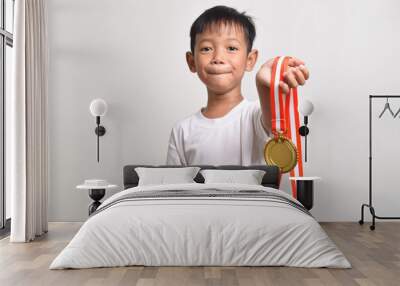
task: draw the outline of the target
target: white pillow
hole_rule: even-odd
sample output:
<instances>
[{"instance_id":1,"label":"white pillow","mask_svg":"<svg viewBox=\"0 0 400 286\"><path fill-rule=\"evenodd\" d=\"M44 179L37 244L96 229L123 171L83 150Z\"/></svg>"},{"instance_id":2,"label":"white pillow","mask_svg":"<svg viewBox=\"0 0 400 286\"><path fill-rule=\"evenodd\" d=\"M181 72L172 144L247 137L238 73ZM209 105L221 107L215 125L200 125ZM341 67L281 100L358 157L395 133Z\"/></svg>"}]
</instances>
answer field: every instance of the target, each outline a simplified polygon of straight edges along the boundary
<instances>
[{"instance_id":1,"label":"white pillow","mask_svg":"<svg viewBox=\"0 0 400 286\"><path fill-rule=\"evenodd\" d=\"M264 176L266 172L262 170L247 169L241 170L228 170L208 169L199 171L205 179L205 183L233 183L244 184L261 185Z\"/></svg>"},{"instance_id":2,"label":"white pillow","mask_svg":"<svg viewBox=\"0 0 400 286\"><path fill-rule=\"evenodd\" d=\"M201 167L188 167L166 168L159 168L155 167L151 168L145 167L136 167L135 170L139 177L138 186L151 185L173 184L188 183L195 183L194 179L199 171Z\"/></svg>"}]
</instances>

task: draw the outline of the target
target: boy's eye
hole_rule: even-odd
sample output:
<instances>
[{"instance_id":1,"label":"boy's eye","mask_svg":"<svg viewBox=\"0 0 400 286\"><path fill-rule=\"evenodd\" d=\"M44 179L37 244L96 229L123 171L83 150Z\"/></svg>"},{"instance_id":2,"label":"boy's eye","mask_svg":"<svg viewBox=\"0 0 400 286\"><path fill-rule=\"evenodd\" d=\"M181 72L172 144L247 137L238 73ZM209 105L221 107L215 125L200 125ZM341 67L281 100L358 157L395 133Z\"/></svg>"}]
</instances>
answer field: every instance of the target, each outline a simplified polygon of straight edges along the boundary
<instances>
[{"instance_id":1,"label":"boy's eye","mask_svg":"<svg viewBox=\"0 0 400 286\"><path fill-rule=\"evenodd\" d=\"M229 52L230 51L234 51L239 49L238 48L232 46L228 47Z\"/></svg>"},{"instance_id":2,"label":"boy's eye","mask_svg":"<svg viewBox=\"0 0 400 286\"><path fill-rule=\"evenodd\" d=\"M199 50L201 51L206 51L206 52L211 50L211 48L209 47L204 47Z\"/></svg>"}]
</instances>

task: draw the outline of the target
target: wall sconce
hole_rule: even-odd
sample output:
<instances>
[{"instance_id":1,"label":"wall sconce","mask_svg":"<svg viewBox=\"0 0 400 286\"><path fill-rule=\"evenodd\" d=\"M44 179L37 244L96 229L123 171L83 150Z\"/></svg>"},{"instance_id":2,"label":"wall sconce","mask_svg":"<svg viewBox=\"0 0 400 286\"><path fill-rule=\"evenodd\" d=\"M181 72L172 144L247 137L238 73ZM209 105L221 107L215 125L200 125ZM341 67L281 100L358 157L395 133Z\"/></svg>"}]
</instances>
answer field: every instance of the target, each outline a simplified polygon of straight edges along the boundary
<instances>
[{"instance_id":1,"label":"wall sconce","mask_svg":"<svg viewBox=\"0 0 400 286\"><path fill-rule=\"evenodd\" d=\"M307 162L307 136L309 133L309 128L307 127L308 123L308 117L313 111L314 107L311 101L304 99L302 99L299 104L298 107L298 112L304 116L304 125L299 128L299 133L300 135L305 137L305 162Z\"/></svg>"},{"instance_id":2,"label":"wall sconce","mask_svg":"<svg viewBox=\"0 0 400 286\"><path fill-rule=\"evenodd\" d=\"M106 130L103 126L100 125L100 117L105 115L107 111L107 103L102 99L93 99L90 105L90 111L93 116L96 117L96 122L97 126L95 129L95 133L97 136L97 160L99 163L99 136L103 136L105 134Z\"/></svg>"}]
</instances>

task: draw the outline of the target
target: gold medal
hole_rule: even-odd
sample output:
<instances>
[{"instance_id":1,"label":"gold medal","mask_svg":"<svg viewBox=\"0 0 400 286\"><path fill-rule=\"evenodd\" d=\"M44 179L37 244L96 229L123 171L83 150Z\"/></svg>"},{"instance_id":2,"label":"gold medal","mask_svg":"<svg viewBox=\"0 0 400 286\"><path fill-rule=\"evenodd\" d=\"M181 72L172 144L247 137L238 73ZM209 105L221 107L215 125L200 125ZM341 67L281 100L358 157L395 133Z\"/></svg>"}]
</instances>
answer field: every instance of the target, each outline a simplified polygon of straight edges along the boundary
<instances>
[{"instance_id":1,"label":"gold medal","mask_svg":"<svg viewBox=\"0 0 400 286\"><path fill-rule=\"evenodd\" d=\"M290 171L296 166L297 162L297 151L296 147L292 142L292 141L285 137L280 133L276 137L268 141L265 146L264 151L264 156L265 160L268 165L275 165L279 167L282 173L285 173Z\"/></svg>"}]
</instances>

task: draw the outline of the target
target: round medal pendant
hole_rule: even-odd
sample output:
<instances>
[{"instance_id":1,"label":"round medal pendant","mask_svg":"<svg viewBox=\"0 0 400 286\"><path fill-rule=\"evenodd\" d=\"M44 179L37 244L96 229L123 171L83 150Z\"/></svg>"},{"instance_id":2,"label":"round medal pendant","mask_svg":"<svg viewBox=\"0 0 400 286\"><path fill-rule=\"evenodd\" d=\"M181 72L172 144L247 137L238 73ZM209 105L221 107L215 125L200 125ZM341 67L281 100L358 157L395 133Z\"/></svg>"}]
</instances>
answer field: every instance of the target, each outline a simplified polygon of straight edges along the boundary
<instances>
[{"instance_id":1,"label":"round medal pendant","mask_svg":"<svg viewBox=\"0 0 400 286\"><path fill-rule=\"evenodd\" d=\"M290 171L296 166L297 162L297 150L295 145L287 138L279 134L277 137L270 140L266 143L264 150L264 156L265 160L268 165L275 165L279 167L282 173L285 173Z\"/></svg>"}]
</instances>

